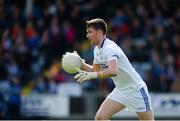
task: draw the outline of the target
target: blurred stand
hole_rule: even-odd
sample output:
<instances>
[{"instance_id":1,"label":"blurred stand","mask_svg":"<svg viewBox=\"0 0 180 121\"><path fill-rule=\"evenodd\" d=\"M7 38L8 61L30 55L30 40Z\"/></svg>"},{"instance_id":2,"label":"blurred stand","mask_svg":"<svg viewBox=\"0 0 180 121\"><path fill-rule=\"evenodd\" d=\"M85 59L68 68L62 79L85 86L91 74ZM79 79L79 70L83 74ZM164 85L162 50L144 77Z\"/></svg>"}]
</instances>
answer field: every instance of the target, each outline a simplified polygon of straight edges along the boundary
<instances>
[{"instance_id":1,"label":"blurred stand","mask_svg":"<svg viewBox=\"0 0 180 121\"><path fill-rule=\"evenodd\" d=\"M101 17L108 23L108 37L116 42L123 50L137 71L142 77L147 84L151 93L163 93L167 94L180 92L180 52L179 25L180 17L179 0L152 0L148 1L138 0L99 0L98 2L95 0L44 0L27 0L23 1L5 0L0 0L0 99L0 115L2 119L21 119L22 117L19 111L24 102L22 104L22 97L27 96L40 94L41 95L59 95L59 87L68 93L73 91L67 87L69 86L73 88L75 81L72 75L65 73L61 66L61 57L67 51L72 52L75 50L85 59L87 63L92 63L93 59L93 47L86 38L85 21L92 18ZM83 94L86 92L90 94L86 96L94 97L99 96L97 92L101 94L106 94L110 92L114 86L109 78L102 81L95 80L84 83L76 87L81 87ZM94 108L91 107L90 103L92 103L89 98L90 97L80 97L90 102L84 103L93 115ZM77 105L73 105L73 111L78 110ZM174 100L169 102L176 103L176 108L180 105ZM77 102L82 99L75 99ZM66 92L61 92L62 95ZM69 109L63 109L67 111Z\"/></svg>"}]
</instances>

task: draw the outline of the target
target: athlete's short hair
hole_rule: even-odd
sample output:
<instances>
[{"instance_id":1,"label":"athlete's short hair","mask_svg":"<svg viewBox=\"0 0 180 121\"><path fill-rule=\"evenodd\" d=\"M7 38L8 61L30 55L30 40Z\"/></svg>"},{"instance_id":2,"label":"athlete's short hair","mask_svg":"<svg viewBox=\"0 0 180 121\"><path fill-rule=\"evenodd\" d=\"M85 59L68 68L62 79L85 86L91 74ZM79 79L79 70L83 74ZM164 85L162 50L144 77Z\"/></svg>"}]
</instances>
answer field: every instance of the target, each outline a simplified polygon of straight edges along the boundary
<instances>
[{"instance_id":1,"label":"athlete's short hair","mask_svg":"<svg viewBox=\"0 0 180 121\"><path fill-rule=\"evenodd\" d=\"M104 20L100 18L95 18L97 19L92 19L88 21L86 21L86 28L92 27L97 30L99 30L99 29L103 31L103 34L106 34L107 30L107 24Z\"/></svg>"}]
</instances>

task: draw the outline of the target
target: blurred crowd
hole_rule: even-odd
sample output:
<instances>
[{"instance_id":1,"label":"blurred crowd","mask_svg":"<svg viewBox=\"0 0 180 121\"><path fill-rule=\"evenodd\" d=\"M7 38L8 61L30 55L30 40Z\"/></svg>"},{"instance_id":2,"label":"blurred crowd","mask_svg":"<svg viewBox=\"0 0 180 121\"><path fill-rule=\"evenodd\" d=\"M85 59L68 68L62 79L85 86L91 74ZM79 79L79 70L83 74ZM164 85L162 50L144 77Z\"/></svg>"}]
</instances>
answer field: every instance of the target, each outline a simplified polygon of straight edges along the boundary
<instances>
[{"instance_id":1,"label":"blurred crowd","mask_svg":"<svg viewBox=\"0 0 180 121\"><path fill-rule=\"evenodd\" d=\"M57 86L67 82L74 83L73 75L66 74L61 66L61 56L67 51L71 51L76 50L87 63L92 63L93 57L93 48L86 38L85 21L97 17L103 18L108 24L108 37L116 42L124 51L135 68L143 78L151 92L180 92L180 40L179 27L180 15L179 0L151 0L147 1L141 0L27 0L23 1L5 0L0 0L0 111L2 116L4 114L3 109L4 107L3 102L8 102L7 109L9 113L5 115L9 115L17 117L19 114L17 104L20 104L20 95L27 95L33 93L42 93L57 94ZM114 85L110 79L106 79L100 82L97 80L92 81L82 84L84 90L89 91L111 91ZM11 112L18 112L16 113L11 114Z\"/></svg>"}]
</instances>

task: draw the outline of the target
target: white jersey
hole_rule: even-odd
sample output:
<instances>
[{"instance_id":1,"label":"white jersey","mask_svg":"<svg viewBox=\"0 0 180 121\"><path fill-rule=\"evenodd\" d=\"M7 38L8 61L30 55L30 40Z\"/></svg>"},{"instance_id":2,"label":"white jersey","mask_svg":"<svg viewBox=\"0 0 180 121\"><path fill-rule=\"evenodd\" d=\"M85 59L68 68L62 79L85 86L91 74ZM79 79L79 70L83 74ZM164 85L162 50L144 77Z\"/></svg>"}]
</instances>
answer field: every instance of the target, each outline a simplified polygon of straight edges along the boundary
<instances>
[{"instance_id":1,"label":"white jersey","mask_svg":"<svg viewBox=\"0 0 180 121\"><path fill-rule=\"evenodd\" d=\"M94 64L100 64L102 70L106 69L108 67L107 62L111 60L115 60L115 58L118 62L118 71L117 76L111 77L115 85L119 90L123 90L129 88L140 88L146 84L144 82L138 73L135 70L130 63L128 59L120 47L114 42L113 41L106 38L107 39L104 39L100 49L97 45L94 49Z\"/></svg>"}]
</instances>

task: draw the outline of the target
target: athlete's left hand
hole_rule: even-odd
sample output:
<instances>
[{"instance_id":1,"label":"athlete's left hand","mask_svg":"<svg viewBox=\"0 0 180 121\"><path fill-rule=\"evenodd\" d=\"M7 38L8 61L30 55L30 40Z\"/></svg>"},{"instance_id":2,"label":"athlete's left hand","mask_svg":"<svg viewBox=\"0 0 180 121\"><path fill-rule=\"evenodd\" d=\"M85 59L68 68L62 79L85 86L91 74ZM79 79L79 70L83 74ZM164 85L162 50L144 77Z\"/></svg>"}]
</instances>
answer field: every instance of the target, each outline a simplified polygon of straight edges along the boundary
<instances>
[{"instance_id":1,"label":"athlete's left hand","mask_svg":"<svg viewBox=\"0 0 180 121\"><path fill-rule=\"evenodd\" d=\"M86 80L94 79L97 78L97 72L92 72L82 71L81 69L77 69L78 73L78 75L77 73L74 77L75 80L76 78L77 82L81 83L85 81Z\"/></svg>"}]
</instances>

